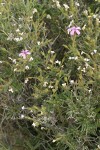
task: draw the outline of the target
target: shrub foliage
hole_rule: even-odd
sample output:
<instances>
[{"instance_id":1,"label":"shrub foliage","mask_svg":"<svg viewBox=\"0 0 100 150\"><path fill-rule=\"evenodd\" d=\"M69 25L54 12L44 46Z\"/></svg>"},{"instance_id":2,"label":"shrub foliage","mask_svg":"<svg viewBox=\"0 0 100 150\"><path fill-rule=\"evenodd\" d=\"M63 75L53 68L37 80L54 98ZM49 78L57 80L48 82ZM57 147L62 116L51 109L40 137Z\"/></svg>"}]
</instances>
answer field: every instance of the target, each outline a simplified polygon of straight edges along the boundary
<instances>
[{"instance_id":1,"label":"shrub foliage","mask_svg":"<svg viewBox=\"0 0 100 150\"><path fill-rule=\"evenodd\" d=\"M99 105L100 95L100 39L99 31L100 23L99 8L100 4L99 0L90 2L91 1L58 0L60 1L54 0L5 0L7 1L0 0L0 95L0 117L1 121L0 140L1 138L0 147L3 150L78 150L100 150L99 141L99 129L100 125L99 114L100 109Z\"/></svg>"}]
</instances>

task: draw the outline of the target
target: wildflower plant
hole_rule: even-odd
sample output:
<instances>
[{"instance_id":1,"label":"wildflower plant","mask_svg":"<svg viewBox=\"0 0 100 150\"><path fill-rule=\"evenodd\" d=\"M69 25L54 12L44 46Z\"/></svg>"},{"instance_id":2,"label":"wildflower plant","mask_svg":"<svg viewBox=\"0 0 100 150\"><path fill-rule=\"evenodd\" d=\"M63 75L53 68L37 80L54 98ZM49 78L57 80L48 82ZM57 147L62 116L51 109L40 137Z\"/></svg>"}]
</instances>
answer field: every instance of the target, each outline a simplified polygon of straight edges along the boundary
<instances>
[{"instance_id":1,"label":"wildflower plant","mask_svg":"<svg viewBox=\"0 0 100 150\"><path fill-rule=\"evenodd\" d=\"M66 0L48 0L43 1L39 0L19 0L11 1L13 0L5 1L1 0L0 3L0 95L1 93L0 102L1 100L0 109L1 129L0 134L1 144L1 148L14 149L24 149L29 150L33 149L40 150L76 150L80 149L93 150L99 150L99 120L100 78L100 46L99 44L100 34L99 30L100 26L100 21L98 9L99 9L98 5L99 1L92 3L80 1ZM95 3L95 10L93 7Z\"/></svg>"}]
</instances>

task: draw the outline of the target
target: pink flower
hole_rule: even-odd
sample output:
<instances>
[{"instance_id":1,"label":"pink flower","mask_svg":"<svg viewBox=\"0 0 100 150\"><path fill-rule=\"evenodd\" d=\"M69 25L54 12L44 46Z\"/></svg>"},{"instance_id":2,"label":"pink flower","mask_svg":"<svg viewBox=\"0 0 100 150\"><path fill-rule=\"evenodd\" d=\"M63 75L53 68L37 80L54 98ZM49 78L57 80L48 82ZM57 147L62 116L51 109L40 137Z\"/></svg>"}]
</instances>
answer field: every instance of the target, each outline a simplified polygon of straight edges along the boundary
<instances>
[{"instance_id":1,"label":"pink flower","mask_svg":"<svg viewBox=\"0 0 100 150\"><path fill-rule=\"evenodd\" d=\"M80 32L81 28L80 27L76 27L74 26L72 27L67 30L68 31L68 35L69 33L72 37L73 36L76 34L80 35Z\"/></svg>"},{"instance_id":2,"label":"pink flower","mask_svg":"<svg viewBox=\"0 0 100 150\"><path fill-rule=\"evenodd\" d=\"M27 55L28 55L32 54L28 51L30 50L22 50L20 54L19 53L19 57L23 57L23 59L26 59Z\"/></svg>"}]
</instances>

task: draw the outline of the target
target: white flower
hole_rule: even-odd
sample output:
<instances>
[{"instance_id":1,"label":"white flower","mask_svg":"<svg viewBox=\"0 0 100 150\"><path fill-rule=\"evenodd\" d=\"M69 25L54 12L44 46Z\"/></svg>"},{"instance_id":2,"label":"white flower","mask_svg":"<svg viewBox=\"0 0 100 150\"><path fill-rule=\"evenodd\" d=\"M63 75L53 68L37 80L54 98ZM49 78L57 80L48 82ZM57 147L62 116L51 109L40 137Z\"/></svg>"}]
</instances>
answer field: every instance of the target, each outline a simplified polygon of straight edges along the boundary
<instances>
[{"instance_id":1,"label":"white flower","mask_svg":"<svg viewBox=\"0 0 100 150\"><path fill-rule=\"evenodd\" d=\"M23 21L23 18L19 17L18 19L21 21Z\"/></svg>"},{"instance_id":2,"label":"white flower","mask_svg":"<svg viewBox=\"0 0 100 150\"><path fill-rule=\"evenodd\" d=\"M46 129L43 127L41 127L41 130Z\"/></svg>"},{"instance_id":3,"label":"white flower","mask_svg":"<svg viewBox=\"0 0 100 150\"><path fill-rule=\"evenodd\" d=\"M64 5L66 12L69 8L69 6L67 4L63 4L63 7Z\"/></svg>"},{"instance_id":4,"label":"white flower","mask_svg":"<svg viewBox=\"0 0 100 150\"><path fill-rule=\"evenodd\" d=\"M33 122L32 126L36 127L36 124Z\"/></svg>"},{"instance_id":5,"label":"white flower","mask_svg":"<svg viewBox=\"0 0 100 150\"><path fill-rule=\"evenodd\" d=\"M0 61L0 65L2 62L3 61Z\"/></svg>"},{"instance_id":6,"label":"white flower","mask_svg":"<svg viewBox=\"0 0 100 150\"><path fill-rule=\"evenodd\" d=\"M16 26L16 23L13 23L12 26Z\"/></svg>"},{"instance_id":7,"label":"white flower","mask_svg":"<svg viewBox=\"0 0 100 150\"><path fill-rule=\"evenodd\" d=\"M76 69L79 70L80 70L81 66L80 66Z\"/></svg>"},{"instance_id":8,"label":"white flower","mask_svg":"<svg viewBox=\"0 0 100 150\"><path fill-rule=\"evenodd\" d=\"M1 5L5 5L5 3L1 3Z\"/></svg>"},{"instance_id":9,"label":"white flower","mask_svg":"<svg viewBox=\"0 0 100 150\"><path fill-rule=\"evenodd\" d=\"M86 68L83 68L81 71L85 73L86 72Z\"/></svg>"},{"instance_id":10,"label":"white flower","mask_svg":"<svg viewBox=\"0 0 100 150\"><path fill-rule=\"evenodd\" d=\"M75 56L74 59L77 60L78 58L78 56Z\"/></svg>"},{"instance_id":11,"label":"white flower","mask_svg":"<svg viewBox=\"0 0 100 150\"><path fill-rule=\"evenodd\" d=\"M100 145L98 145L98 149L100 149Z\"/></svg>"},{"instance_id":12,"label":"white flower","mask_svg":"<svg viewBox=\"0 0 100 150\"><path fill-rule=\"evenodd\" d=\"M88 91L90 94L92 90L90 89Z\"/></svg>"},{"instance_id":13,"label":"white flower","mask_svg":"<svg viewBox=\"0 0 100 150\"><path fill-rule=\"evenodd\" d=\"M51 50L51 54L54 54L56 52L52 51Z\"/></svg>"},{"instance_id":14,"label":"white flower","mask_svg":"<svg viewBox=\"0 0 100 150\"><path fill-rule=\"evenodd\" d=\"M11 89L10 87L9 92L13 93L14 92L12 88Z\"/></svg>"},{"instance_id":15,"label":"white flower","mask_svg":"<svg viewBox=\"0 0 100 150\"><path fill-rule=\"evenodd\" d=\"M56 4L57 8L60 8L61 6L59 2L60 1L56 1Z\"/></svg>"},{"instance_id":16,"label":"white flower","mask_svg":"<svg viewBox=\"0 0 100 150\"><path fill-rule=\"evenodd\" d=\"M30 110L31 114L33 111L34 110Z\"/></svg>"},{"instance_id":17,"label":"white flower","mask_svg":"<svg viewBox=\"0 0 100 150\"><path fill-rule=\"evenodd\" d=\"M19 41L22 41L24 39L21 37L20 36Z\"/></svg>"},{"instance_id":18,"label":"white flower","mask_svg":"<svg viewBox=\"0 0 100 150\"><path fill-rule=\"evenodd\" d=\"M15 65L16 63L16 59L13 59L12 61Z\"/></svg>"},{"instance_id":19,"label":"white flower","mask_svg":"<svg viewBox=\"0 0 100 150\"><path fill-rule=\"evenodd\" d=\"M41 113L42 116L44 114L42 110Z\"/></svg>"},{"instance_id":20,"label":"white flower","mask_svg":"<svg viewBox=\"0 0 100 150\"><path fill-rule=\"evenodd\" d=\"M69 25L67 26L70 27L74 24L74 20L71 20Z\"/></svg>"},{"instance_id":21,"label":"white flower","mask_svg":"<svg viewBox=\"0 0 100 150\"><path fill-rule=\"evenodd\" d=\"M51 89L54 87L50 85L47 87Z\"/></svg>"},{"instance_id":22,"label":"white flower","mask_svg":"<svg viewBox=\"0 0 100 150\"><path fill-rule=\"evenodd\" d=\"M26 84L29 80L27 77L24 82Z\"/></svg>"},{"instance_id":23,"label":"white flower","mask_svg":"<svg viewBox=\"0 0 100 150\"><path fill-rule=\"evenodd\" d=\"M84 31L86 27L86 23L82 28L83 32Z\"/></svg>"},{"instance_id":24,"label":"white flower","mask_svg":"<svg viewBox=\"0 0 100 150\"><path fill-rule=\"evenodd\" d=\"M24 114L21 114L20 118L23 119L25 117Z\"/></svg>"},{"instance_id":25,"label":"white flower","mask_svg":"<svg viewBox=\"0 0 100 150\"><path fill-rule=\"evenodd\" d=\"M30 19L34 18L32 17L34 16L30 16Z\"/></svg>"},{"instance_id":26,"label":"white flower","mask_svg":"<svg viewBox=\"0 0 100 150\"><path fill-rule=\"evenodd\" d=\"M86 68L90 65L87 63L85 63Z\"/></svg>"},{"instance_id":27,"label":"white flower","mask_svg":"<svg viewBox=\"0 0 100 150\"><path fill-rule=\"evenodd\" d=\"M61 63L61 61L57 61L59 60L55 61L55 63L60 65Z\"/></svg>"},{"instance_id":28,"label":"white flower","mask_svg":"<svg viewBox=\"0 0 100 150\"><path fill-rule=\"evenodd\" d=\"M85 9L83 13L86 15L88 15L88 11L86 10Z\"/></svg>"},{"instance_id":29,"label":"white flower","mask_svg":"<svg viewBox=\"0 0 100 150\"><path fill-rule=\"evenodd\" d=\"M33 14L37 13L38 12L36 8L33 9Z\"/></svg>"},{"instance_id":30,"label":"white flower","mask_svg":"<svg viewBox=\"0 0 100 150\"><path fill-rule=\"evenodd\" d=\"M29 61L33 61L33 57L30 57Z\"/></svg>"},{"instance_id":31,"label":"white flower","mask_svg":"<svg viewBox=\"0 0 100 150\"><path fill-rule=\"evenodd\" d=\"M62 86L65 87L66 87L66 83L63 83Z\"/></svg>"},{"instance_id":32,"label":"white flower","mask_svg":"<svg viewBox=\"0 0 100 150\"><path fill-rule=\"evenodd\" d=\"M97 53L97 50L94 50L94 53Z\"/></svg>"},{"instance_id":33,"label":"white flower","mask_svg":"<svg viewBox=\"0 0 100 150\"><path fill-rule=\"evenodd\" d=\"M78 58L78 56L74 56L76 57L69 57L69 60L77 60Z\"/></svg>"},{"instance_id":34,"label":"white flower","mask_svg":"<svg viewBox=\"0 0 100 150\"><path fill-rule=\"evenodd\" d=\"M19 35L23 35L25 33L21 32L23 33L19 33Z\"/></svg>"},{"instance_id":35,"label":"white flower","mask_svg":"<svg viewBox=\"0 0 100 150\"><path fill-rule=\"evenodd\" d=\"M20 27L18 28L22 28L22 25L21 24L17 25ZM19 34L20 34L20 33L19 32Z\"/></svg>"},{"instance_id":36,"label":"white flower","mask_svg":"<svg viewBox=\"0 0 100 150\"><path fill-rule=\"evenodd\" d=\"M72 18L73 16L74 15L70 15L69 18Z\"/></svg>"},{"instance_id":37,"label":"white flower","mask_svg":"<svg viewBox=\"0 0 100 150\"><path fill-rule=\"evenodd\" d=\"M74 84L74 80L70 80L70 84Z\"/></svg>"},{"instance_id":38,"label":"white flower","mask_svg":"<svg viewBox=\"0 0 100 150\"><path fill-rule=\"evenodd\" d=\"M93 53L95 52L91 52L91 55L95 54Z\"/></svg>"},{"instance_id":39,"label":"white flower","mask_svg":"<svg viewBox=\"0 0 100 150\"><path fill-rule=\"evenodd\" d=\"M43 87L46 87L48 83L49 82L44 82Z\"/></svg>"},{"instance_id":40,"label":"white flower","mask_svg":"<svg viewBox=\"0 0 100 150\"><path fill-rule=\"evenodd\" d=\"M16 32L20 32L20 30L18 29L16 29Z\"/></svg>"},{"instance_id":41,"label":"white flower","mask_svg":"<svg viewBox=\"0 0 100 150\"><path fill-rule=\"evenodd\" d=\"M85 61L87 62L91 60L87 58L84 58L84 62Z\"/></svg>"},{"instance_id":42,"label":"white flower","mask_svg":"<svg viewBox=\"0 0 100 150\"><path fill-rule=\"evenodd\" d=\"M47 19L51 19L51 17L48 13L47 15Z\"/></svg>"},{"instance_id":43,"label":"white flower","mask_svg":"<svg viewBox=\"0 0 100 150\"><path fill-rule=\"evenodd\" d=\"M39 46L41 44L39 40L37 43Z\"/></svg>"},{"instance_id":44,"label":"white flower","mask_svg":"<svg viewBox=\"0 0 100 150\"><path fill-rule=\"evenodd\" d=\"M82 54L80 55L85 54L83 50L81 53Z\"/></svg>"},{"instance_id":45,"label":"white flower","mask_svg":"<svg viewBox=\"0 0 100 150\"><path fill-rule=\"evenodd\" d=\"M14 41L19 42L17 41L22 41L24 39L21 37L17 38L14 38Z\"/></svg>"},{"instance_id":46,"label":"white flower","mask_svg":"<svg viewBox=\"0 0 100 150\"><path fill-rule=\"evenodd\" d=\"M29 70L29 66L28 65L24 67L26 68L24 69Z\"/></svg>"},{"instance_id":47,"label":"white flower","mask_svg":"<svg viewBox=\"0 0 100 150\"><path fill-rule=\"evenodd\" d=\"M99 15L95 14L94 13L93 18L95 18Z\"/></svg>"},{"instance_id":48,"label":"white flower","mask_svg":"<svg viewBox=\"0 0 100 150\"><path fill-rule=\"evenodd\" d=\"M76 7L77 6L79 6L81 5L77 2L75 2Z\"/></svg>"},{"instance_id":49,"label":"white flower","mask_svg":"<svg viewBox=\"0 0 100 150\"><path fill-rule=\"evenodd\" d=\"M22 106L21 109L24 110L25 110L25 106Z\"/></svg>"},{"instance_id":50,"label":"white flower","mask_svg":"<svg viewBox=\"0 0 100 150\"><path fill-rule=\"evenodd\" d=\"M73 58L71 57L67 58L70 60Z\"/></svg>"},{"instance_id":51,"label":"white flower","mask_svg":"<svg viewBox=\"0 0 100 150\"><path fill-rule=\"evenodd\" d=\"M64 68L64 65L62 65L61 68Z\"/></svg>"},{"instance_id":52,"label":"white flower","mask_svg":"<svg viewBox=\"0 0 100 150\"><path fill-rule=\"evenodd\" d=\"M15 68L14 71L15 73L17 70L17 68Z\"/></svg>"},{"instance_id":53,"label":"white flower","mask_svg":"<svg viewBox=\"0 0 100 150\"><path fill-rule=\"evenodd\" d=\"M57 141L55 140L51 141L54 143Z\"/></svg>"},{"instance_id":54,"label":"white flower","mask_svg":"<svg viewBox=\"0 0 100 150\"><path fill-rule=\"evenodd\" d=\"M50 67L47 67L47 69L50 69Z\"/></svg>"}]
</instances>

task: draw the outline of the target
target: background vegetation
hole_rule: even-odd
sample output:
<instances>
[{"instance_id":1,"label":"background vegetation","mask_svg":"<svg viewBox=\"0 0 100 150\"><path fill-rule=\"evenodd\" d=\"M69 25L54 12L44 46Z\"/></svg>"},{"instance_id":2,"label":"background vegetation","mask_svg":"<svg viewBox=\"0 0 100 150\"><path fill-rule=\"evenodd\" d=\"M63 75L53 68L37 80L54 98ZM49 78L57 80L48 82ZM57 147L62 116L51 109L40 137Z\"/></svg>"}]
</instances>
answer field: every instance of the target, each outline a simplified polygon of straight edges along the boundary
<instances>
[{"instance_id":1,"label":"background vegetation","mask_svg":"<svg viewBox=\"0 0 100 150\"><path fill-rule=\"evenodd\" d=\"M1 119L0 128L0 150L99 150L100 148L99 142L100 128L100 121L99 116L100 109L99 105L100 95L100 20L100 0L81 0L77 1L71 0L14 0L0 0L0 121ZM68 29L74 26L80 28L80 36L75 33L72 37L68 32ZM22 50L28 50L29 54L25 55L26 59L21 55Z\"/></svg>"}]
</instances>

